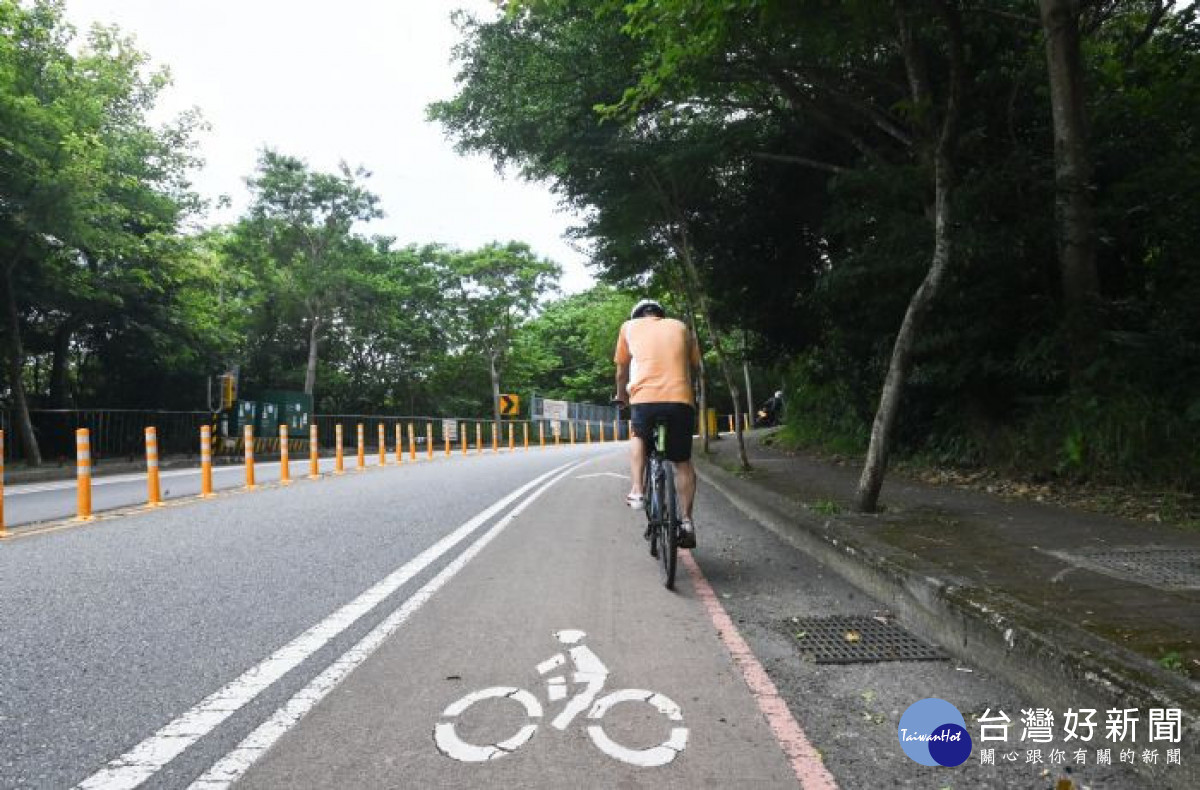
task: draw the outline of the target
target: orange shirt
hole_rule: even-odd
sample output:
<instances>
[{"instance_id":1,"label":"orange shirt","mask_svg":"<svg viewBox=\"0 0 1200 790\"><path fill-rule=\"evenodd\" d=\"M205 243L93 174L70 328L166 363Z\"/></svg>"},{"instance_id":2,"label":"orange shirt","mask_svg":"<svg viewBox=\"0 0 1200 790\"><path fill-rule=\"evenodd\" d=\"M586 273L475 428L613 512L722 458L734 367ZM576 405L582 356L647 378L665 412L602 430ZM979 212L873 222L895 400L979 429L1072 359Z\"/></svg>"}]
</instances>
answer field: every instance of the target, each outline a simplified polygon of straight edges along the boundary
<instances>
[{"instance_id":1,"label":"orange shirt","mask_svg":"<svg viewBox=\"0 0 1200 790\"><path fill-rule=\"evenodd\" d=\"M675 319L647 316L626 321L621 327L613 360L619 365L630 364L630 376L628 391L630 403L680 403L693 404L693 392L689 370L700 365L699 349L691 341L690 332L685 324Z\"/></svg>"}]
</instances>

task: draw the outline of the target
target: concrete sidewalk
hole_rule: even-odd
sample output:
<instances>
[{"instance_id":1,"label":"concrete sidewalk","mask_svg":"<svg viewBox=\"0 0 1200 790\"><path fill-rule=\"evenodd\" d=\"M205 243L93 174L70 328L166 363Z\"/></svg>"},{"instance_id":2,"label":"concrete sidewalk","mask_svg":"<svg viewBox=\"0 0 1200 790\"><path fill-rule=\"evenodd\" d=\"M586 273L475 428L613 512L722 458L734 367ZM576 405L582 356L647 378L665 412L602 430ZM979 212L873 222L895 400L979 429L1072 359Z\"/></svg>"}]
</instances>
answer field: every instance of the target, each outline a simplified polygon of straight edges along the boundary
<instances>
[{"instance_id":1,"label":"concrete sidewalk","mask_svg":"<svg viewBox=\"0 0 1200 790\"><path fill-rule=\"evenodd\" d=\"M1200 535L1163 525L1129 521L1047 505L1010 501L973 491L937 487L889 477L880 499L885 511L875 516L850 512L859 471L764 445L765 432L753 431L745 437L752 472L737 473L737 447L732 435L711 443L709 456L695 452L702 481L720 490L750 516L848 578L867 593L889 604L907 628L960 656L988 667L1041 704L1060 707L1137 708L1144 728L1150 708L1182 708L1184 771L1200 773L1195 756L1200 736ZM703 513L697 513L699 536L703 542Z\"/></svg>"}]
</instances>

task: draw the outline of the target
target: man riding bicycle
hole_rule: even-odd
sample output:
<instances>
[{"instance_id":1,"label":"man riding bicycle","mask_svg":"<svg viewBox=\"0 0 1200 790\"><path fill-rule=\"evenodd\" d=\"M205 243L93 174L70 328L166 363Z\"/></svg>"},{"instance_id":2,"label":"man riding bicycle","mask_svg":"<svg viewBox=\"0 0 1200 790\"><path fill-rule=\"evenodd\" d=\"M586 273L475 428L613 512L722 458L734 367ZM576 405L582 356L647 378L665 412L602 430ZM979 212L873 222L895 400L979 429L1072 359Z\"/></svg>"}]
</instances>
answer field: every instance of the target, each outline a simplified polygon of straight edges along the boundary
<instances>
[{"instance_id":1,"label":"man riding bicycle","mask_svg":"<svg viewBox=\"0 0 1200 790\"><path fill-rule=\"evenodd\" d=\"M655 300L643 299L634 306L629 319L621 326L615 350L617 402L630 404L633 429L638 439L630 442L631 456L631 491L627 498L628 504L636 510L644 506L643 476L646 459L646 442L652 441L655 422L664 422L667 427L666 457L675 464L675 482L683 513L679 545L682 549L696 546L692 512L696 483L695 470L690 459L693 428L696 423L691 372L700 365L699 351L687 326L676 319L667 318L663 307Z\"/></svg>"}]
</instances>

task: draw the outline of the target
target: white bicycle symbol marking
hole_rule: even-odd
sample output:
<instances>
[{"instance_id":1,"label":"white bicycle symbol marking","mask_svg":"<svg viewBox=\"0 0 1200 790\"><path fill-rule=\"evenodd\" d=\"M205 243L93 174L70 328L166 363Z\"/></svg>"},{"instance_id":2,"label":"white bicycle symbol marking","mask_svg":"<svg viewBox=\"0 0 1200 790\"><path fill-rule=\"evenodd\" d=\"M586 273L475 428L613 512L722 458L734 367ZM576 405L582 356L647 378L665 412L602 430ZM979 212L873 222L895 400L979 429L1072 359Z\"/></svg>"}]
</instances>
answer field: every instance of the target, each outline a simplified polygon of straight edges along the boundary
<instances>
[{"instance_id":1,"label":"white bicycle symbol marking","mask_svg":"<svg viewBox=\"0 0 1200 790\"><path fill-rule=\"evenodd\" d=\"M672 727L668 739L662 743L645 749L633 749L617 743L608 736L599 721L618 703L642 702L650 705L672 722L683 722L680 707L665 695L640 689L622 689L599 697L609 673L596 654L580 642L587 634L578 630L565 630L554 633L560 643L573 646L565 653L558 653L537 666L540 675L545 675L565 665L569 657L576 669L571 675L572 682L584 684L584 688L568 702L550 724L558 730L565 730L580 713L587 710L587 718L597 723L587 725L587 732L595 746L613 758L641 767L654 767L668 764L687 746L688 728L680 726ZM485 762L513 753L533 737L543 714L543 708L537 697L527 690L514 687L493 687L472 692L450 704L442 713L443 721L435 726L434 739L439 750L448 757L464 762ZM456 719L474 704L483 700L510 698L522 706L531 722L524 725L512 737L494 744L476 745L462 740L456 732ZM554 702L568 698L566 672L546 678L547 701Z\"/></svg>"}]
</instances>

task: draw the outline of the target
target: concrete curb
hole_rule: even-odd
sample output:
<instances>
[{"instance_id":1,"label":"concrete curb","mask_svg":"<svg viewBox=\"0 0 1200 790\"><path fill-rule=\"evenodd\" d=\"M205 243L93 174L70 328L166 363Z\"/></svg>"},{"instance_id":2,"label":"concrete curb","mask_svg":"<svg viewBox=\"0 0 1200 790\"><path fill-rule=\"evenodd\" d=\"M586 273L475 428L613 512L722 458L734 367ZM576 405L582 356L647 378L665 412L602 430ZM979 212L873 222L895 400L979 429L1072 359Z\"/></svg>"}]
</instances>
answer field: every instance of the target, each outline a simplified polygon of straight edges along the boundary
<instances>
[{"instance_id":1,"label":"concrete curb","mask_svg":"<svg viewBox=\"0 0 1200 790\"><path fill-rule=\"evenodd\" d=\"M959 657L986 668L1030 697L1032 704L1062 711L1070 707L1096 707L1101 722L1105 708L1138 708L1144 719L1148 708L1181 708L1183 766L1144 768L1159 786L1200 787L1200 764L1186 754L1200 752L1200 685L1166 670L1136 654L998 592L969 585L909 553L869 538L869 517L821 517L784 496L728 472L704 457L697 456L700 477L747 515L785 541L817 559L869 595L888 603L906 628Z\"/></svg>"}]
</instances>

